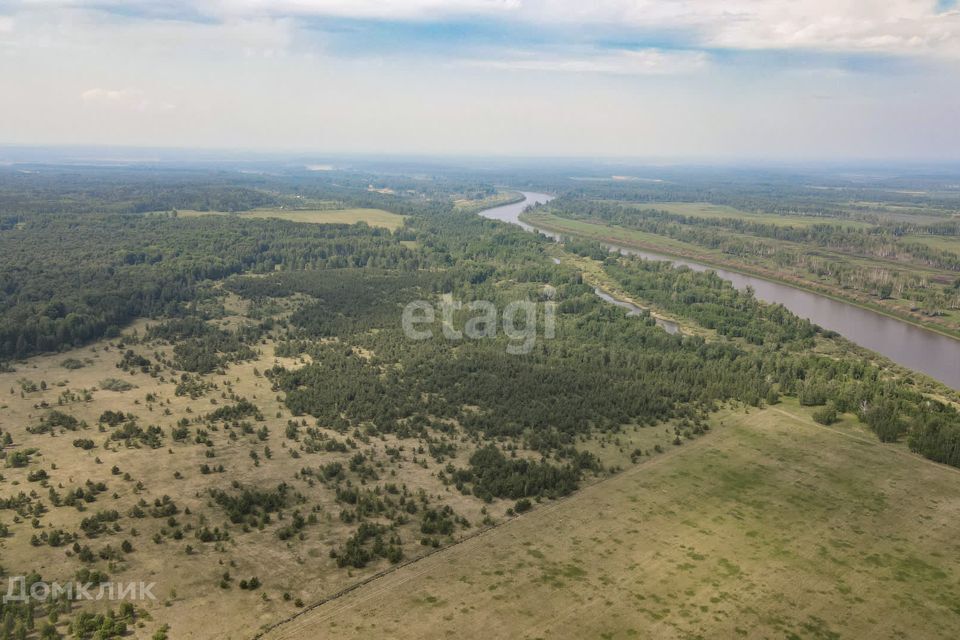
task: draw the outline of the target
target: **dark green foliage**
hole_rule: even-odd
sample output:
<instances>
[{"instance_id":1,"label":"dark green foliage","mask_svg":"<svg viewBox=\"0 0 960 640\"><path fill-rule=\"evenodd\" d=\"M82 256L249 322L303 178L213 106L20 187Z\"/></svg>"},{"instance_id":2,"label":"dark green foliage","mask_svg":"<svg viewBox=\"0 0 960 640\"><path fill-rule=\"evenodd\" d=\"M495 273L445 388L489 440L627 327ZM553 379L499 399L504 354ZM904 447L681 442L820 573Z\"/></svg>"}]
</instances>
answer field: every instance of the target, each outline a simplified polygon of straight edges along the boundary
<instances>
[{"instance_id":1,"label":"dark green foliage","mask_svg":"<svg viewBox=\"0 0 960 640\"><path fill-rule=\"evenodd\" d=\"M148 513L151 517L158 518L168 518L178 514L180 509L169 495L165 495L160 498L155 499L153 505L149 507ZM136 508L142 508L140 504Z\"/></svg>"},{"instance_id":2,"label":"dark green foliage","mask_svg":"<svg viewBox=\"0 0 960 640\"><path fill-rule=\"evenodd\" d=\"M201 374L209 373L230 363L254 358L256 354L247 344L255 341L260 336L255 327L250 326L233 332L215 327L197 317L188 317L169 320L150 327L146 337L151 340L162 340L174 345L174 365L180 369Z\"/></svg>"},{"instance_id":3,"label":"dark green foliage","mask_svg":"<svg viewBox=\"0 0 960 640\"><path fill-rule=\"evenodd\" d=\"M911 450L935 461L951 465L955 467L960 467L960 428L953 416L941 411L928 411L922 412L910 431L907 441Z\"/></svg>"},{"instance_id":4,"label":"dark green foliage","mask_svg":"<svg viewBox=\"0 0 960 640\"><path fill-rule=\"evenodd\" d=\"M882 442L895 442L906 430L906 426L901 418L899 402L888 398L881 398L870 404L861 413L861 418L877 435Z\"/></svg>"},{"instance_id":5,"label":"dark green foliage","mask_svg":"<svg viewBox=\"0 0 960 640\"><path fill-rule=\"evenodd\" d=\"M73 431L77 430L80 426L80 422L74 417L57 410L52 410L41 418L40 424L36 426L27 427L28 432L37 434L42 433L48 433L57 429L65 429Z\"/></svg>"},{"instance_id":6,"label":"dark green foliage","mask_svg":"<svg viewBox=\"0 0 960 640\"><path fill-rule=\"evenodd\" d=\"M473 493L487 501L495 497L501 498L518 499L531 496L560 497L568 494L576 489L580 476L580 470L567 465L561 467L544 462L507 458L495 445L488 445L474 452L469 461L470 465L467 473L460 476L460 479L473 483Z\"/></svg>"},{"instance_id":7,"label":"dark green foliage","mask_svg":"<svg viewBox=\"0 0 960 640\"><path fill-rule=\"evenodd\" d=\"M357 568L361 568L377 557L386 558L392 563L398 563L403 557L401 542L397 533L392 533L386 540L385 537L390 531L388 527L363 521L359 526L355 533L349 537L342 547L331 550L330 555L335 559L339 567L351 566Z\"/></svg>"},{"instance_id":8,"label":"dark green foliage","mask_svg":"<svg viewBox=\"0 0 960 640\"><path fill-rule=\"evenodd\" d=\"M889 256L893 245L899 259L923 266L932 266L955 271L960 270L960 257L955 253L934 248L921 243L906 240L901 237L911 233L957 236L960 229L955 221L926 225L911 223L890 223L864 228L843 225L839 220L817 224L795 226L745 219L739 217L709 218L672 213L631 203L617 203L577 198L562 198L552 202L546 207L553 213L567 217L602 220L607 223L628 227L721 251L727 254L747 256L756 254L758 246L763 246L767 254L778 250L773 241L787 242L859 255ZM889 296L891 289L880 287L875 292L880 297ZM830 266L844 268L837 263Z\"/></svg>"},{"instance_id":9,"label":"dark green foliage","mask_svg":"<svg viewBox=\"0 0 960 640\"><path fill-rule=\"evenodd\" d=\"M516 502L513 508L514 512L518 514L528 511L532 508L532 504L530 500L526 498L522 498Z\"/></svg>"},{"instance_id":10,"label":"dark green foliage","mask_svg":"<svg viewBox=\"0 0 960 640\"><path fill-rule=\"evenodd\" d=\"M49 477L48 473L43 469L39 469L29 473L27 476L27 480L30 482L37 482L47 480Z\"/></svg>"},{"instance_id":11,"label":"dark green foliage","mask_svg":"<svg viewBox=\"0 0 960 640\"><path fill-rule=\"evenodd\" d=\"M227 288L248 298L283 297L296 293L308 295L315 300L298 309L289 320L302 329L305 335L313 337L334 336L363 331L376 327L397 326L403 304L428 294L437 281L437 276L428 272L386 272L376 269L340 269L335 272L325 271L312 271L280 273L261 278L243 278L227 281Z\"/></svg>"},{"instance_id":12,"label":"dark green foliage","mask_svg":"<svg viewBox=\"0 0 960 640\"><path fill-rule=\"evenodd\" d=\"M807 380L799 385L798 399L801 405L808 406L815 406L824 405L830 395L830 390L827 383L819 380Z\"/></svg>"},{"instance_id":13,"label":"dark green foliage","mask_svg":"<svg viewBox=\"0 0 960 640\"><path fill-rule=\"evenodd\" d=\"M255 525L258 521L265 521L268 515L285 507L290 499L290 489L287 484L282 483L273 490L262 490L255 488L241 488L239 494L231 494L224 491L214 489L210 492L215 502L224 509L232 522L237 523L248 521Z\"/></svg>"},{"instance_id":14,"label":"dark green foliage","mask_svg":"<svg viewBox=\"0 0 960 640\"><path fill-rule=\"evenodd\" d=\"M130 413L126 414L118 411L107 410L102 413L98 420L99 423L110 427L115 427L125 422L129 421L131 422L136 421L136 416Z\"/></svg>"},{"instance_id":15,"label":"dark green foliage","mask_svg":"<svg viewBox=\"0 0 960 640\"><path fill-rule=\"evenodd\" d=\"M423 513L420 530L424 535L436 535L449 536L455 531L455 520L456 516L451 507L446 505L438 509L428 509Z\"/></svg>"},{"instance_id":16,"label":"dark green foliage","mask_svg":"<svg viewBox=\"0 0 960 640\"><path fill-rule=\"evenodd\" d=\"M148 373L151 367L150 360L141 355L136 353L131 349L127 349L124 353L121 359L117 364L117 368L127 372L135 372ZM111 389L115 391L120 389Z\"/></svg>"},{"instance_id":17,"label":"dark green foliage","mask_svg":"<svg viewBox=\"0 0 960 640\"><path fill-rule=\"evenodd\" d=\"M277 535L280 540L287 540L292 538L306 527L307 521L299 511L294 511L291 523L283 527L277 531Z\"/></svg>"},{"instance_id":18,"label":"dark green foliage","mask_svg":"<svg viewBox=\"0 0 960 640\"><path fill-rule=\"evenodd\" d=\"M706 328L715 330L722 335L744 339L753 344L781 345L794 343L795 347L810 345L816 329L809 321L800 319L780 305L770 305L760 302L749 291L741 292L713 272L696 272L684 267L675 268L668 263L628 258L622 258L616 262L605 265L605 270L630 293L654 303L659 307L676 315L693 319Z\"/></svg>"},{"instance_id":19,"label":"dark green foliage","mask_svg":"<svg viewBox=\"0 0 960 640\"><path fill-rule=\"evenodd\" d=\"M218 421L231 422L241 420L248 417L252 417L257 421L263 420L263 416L259 409L256 405L245 399L242 399L233 405L227 405L219 408L207 415L207 419L211 421Z\"/></svg>"},{"instance_id":20,"label":"dark green foliage","mask_svg":"<svg viewBox=\"0 0 960 640\"><path fill-rule=\"evenodd\" d=\"M116 441L122 441L128 446L135 446L142 444L154 449L162 446L163 434L162 430L159 426L151 425L144 429L138 425L135 421L128 421L110 434L110 439Z\"/></svg>"},{"instance_id":21,"label":"dark green foliage","mask_svg":"<svg viewBox=\"0 0 960 640\"><path fill-rule=\"evenodd\" d=\"M215 387L214 384L207 381L201 376L193 376L187 373L182 373L175 389L175 395L179 397L188 396L193 399L199 398Z\"/></svg>"},{"instance_id":22,"label":"dark green foliage","mask_svg":"<svg viewBox=\"0 0 960 640\"><path fill-rule=\"evenodd\" d=\"M107 527L108 523L116 522L119 518L119 513L114 509L109 511L101 511L92 516L81 519L80 527L88 537L94 537L107 531Z\"/></svg>"},{"instance_id":23,"label":"dark green foliage","mask_svg":"<svg viewBox=\"0 0 960 640\"><path fill-rule=\"evenodd\" d=\"M258 577L254 576L248 580L244 579L240 580L238 584L241 589L250 590L254 590L260 587L261 583Z\"/></svg>"}]
</instances>

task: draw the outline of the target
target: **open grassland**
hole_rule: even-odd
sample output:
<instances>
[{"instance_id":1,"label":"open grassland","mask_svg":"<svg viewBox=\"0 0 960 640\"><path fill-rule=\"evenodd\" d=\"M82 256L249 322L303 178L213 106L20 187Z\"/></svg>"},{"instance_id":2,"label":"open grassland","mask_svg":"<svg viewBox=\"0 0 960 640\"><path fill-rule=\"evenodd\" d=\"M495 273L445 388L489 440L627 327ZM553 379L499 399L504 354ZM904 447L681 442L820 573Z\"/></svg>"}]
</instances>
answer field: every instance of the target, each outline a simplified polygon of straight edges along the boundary
<instances>
[{"instance_id":1,"label":"open grassland","mask_svg":"<svg viewBox=\"0 0 960 640\"><path fill-rule=\"evenodd\" d=\"M323 224L354 224L358 222L364 222L371 226L387 228L391 231L403 226L404 216L379 209L365 208L304 210L271 208L264 208L238 213L191 211L178 211L178 215L189 217L208 215L233 215L243 218L269 218L286 220L296 222Z\"/></svg>"},{"instance_id":2,"label":"open grassland","mask_svg":"<svg viewBox=\"0 0 960 640\"><path fill-rule=\"evenodd\" d=\"M0 499L34 492L49 508L37 525L9 510L0 510L0 523L9 526L10 536L0 539L0 551L5 575L23 575L35 570L47 580L67 581L82 567L104 570L113 581L154 582L157 600L134 602L142 610L137 637L148 637L163 624L170 624L170 638L247 638L260 626L286 617L320 593L334 592L390 565L382 560L362 569L338 568L329 553L356 528L338 518L340 507L332 490L297 472L338 461L344 464L360 449L383 459L382 473L416 493L421 489L479 525L483 502L448 489L435 476L435 464L413 463L406 445L392 437L370 441L346 452L295 453L297 443L283 436L291 415L260 372L277 364L296 369L297 360L274 357L274 342L267 340L258 359L232 365L227 373L202 376L211 389L196 398L175 395L176 378L124 373L115 366L123 352L118 341L101 341L87 348L33 358L17 366L17 372L0 374L0 428L14 437L6 451L35 450L24 468L0 467ZM285 482L308 499L297 508L318 518L301 539L279 540L276 528L290 522L289 511L265 529L231 523L222 508L212 502L210 490L230 490L233 482L266 490ZM183 419L191 420L232 404L235 397L245 397L258 406L265 417L253 425L267 430L264 436L223 425L207 428L211 446L195 443L196 427L184 441L173 441L170 431ZM143 425L159 425L163 434L162 446L154 449L141 443L109 439L114 430L98 428L98 417L107 410L137 415ZM69 546L31 545L31 536L55 531L80 532L78 543L97 552L131 542L132 551L110 561L82 562ZM87 481L106 484L106 491L80 509L68 506L52 507L46 496L50 487L63 494L85 487ZM76 430L39 435L26 431L52 409L64 412L89 425ZM131 518L126 515L142 498L150 505L163 496L171 496L179 511L170 517ZM87 537L79 530L83 519L109 509L121 513L118 529ZM402 535L407 558L425 554L412 523ZM224 542L202 543L196 536L205 527L229 533ZM133 384L126 392L103 389L108 378ZM78 603L77 610L105 610L117 602ZM21 381L45 382L48 388L21 394ZM79 394L91 390L90 400L58 401L65 392ZM256 577L262 585L256 590L240 590L238 581ZM498 521L510 504L504 502L486 508ZM407 451L389 462L383 451L393 446ZM61 364L69 359L85 363L81 369L67 370ZM31 481L29 475L43 469L50 479ZM85 451L73 442L88 438L95 446ZM323 428L328 438L343 441L343 435ZM141 345L132 347L139 353L152 353ZM213 466L214 473L200 472L203 465Z\"/></svg>"},{"instance_id":3,"label":"open grassland","mask_svg":"<svg viewBox=\"0 0 960 640\"><path fill-rule=\"evenodd\" d=\"M379 558L362 568L340 567L330 555L357 527L341 518L344 507L337 492L316 476L302 472L339 462L360 488L376 484L352 473L351 458L363 452L382 479L436 506L448 506L471 523L441 540L443 546L505 521L514 501L497 499L490 505L441 481L439 471L449 464L464 467L476 446L456 431L445 441L456 442L456 450L433 458L422 441L386 435L370 438L357 431L345 433L317 424L323 442L348 442L348 450L306 451L286 433L293 417L262 372L278 364L293 370L310 360L276 357L274 339L263 338L255 358L191 379L204 384L194 397L176 392L182 377L161 366L159 375L117 368L128 348L156 363L170 356L170 344L140 342L126 337L16 363L16 371L0 373L0 429L13 440L2 449L9 461L15 452L31 452L26 466L0 465L0 500L14 498L22 492L31 498L28 508L44 503L36 521L11 507L0 508L0 523L9 529L0 539L4 575L17 576L36 571L47 580L66 582L83 568L104 571L113 582L154 582L156 599L136 602L137 620L130 630L135 637L148 637L167 624L170 638L248 638L262 627L283 620L316 599L339 591L393 565ZM632 467L631 453L642 450L641 461L671 447L675 433L670 425L643 428L629 425L617 434L599 434L578 444L610 468ZM266 527L232 522L210 491L238 492L238 486L269 490L285 483L304 500L272 515ZM160 446L115 437L122 428L104 425L100 419L105 410L136 416L139 426L159 426ZM423 545L419 520L413 517L398 529L405 561L429 554L434 548ZM204 419L212 412L233 405L242 397L258 406L263 418L231 423ZM51 490L63 497L89 486L103 483L106 487L86 503L53 505ZM80 426L36 433L35 428L56 411L80 420ZM103 532L85 533L83 520L116 509L120 517ZM223 328L243 323L248 304L231 297L230 314L214 322ZM290 524L294 508L312 519L298 535L283 540L277 531ZM73 549L73 540L56 544L31 540L64 532L94 554L86 560ZM118 602L77 602L73 611L104 611ZM177 513L158 515L151 510L163 496L170 496ZM141 321L130 328L127 336L143 336L150 323ZM226 535L221 541L199 538L207 528ZM240 581L257 577L257 589L240 589ZM283 299L273 311L280 315L295 302ZM189 423L184 439L173 438L174 429ZM59 632L67 634L68 615L58 621ZM298 418L301 432L316 422ZM147 514L131 516L138 503Z\"/></svg>"},{"instance_id":4,"label":"open grassland","mask_svg":"<svg viewBox=\"0 0 960 640\"><path fill-rule=\"evenodd\" d=\"M300 616L266 636L272 639L353 638L818 638L954 638L960 636L960 543L955 534L960 521L960 472L913 457L897 445L883 445L846 427L830 429L816 425L795 405L781 406L720 417L714 434L681 447L448 550L400 570Z\"/></svg>"},{"instance_id":5,"label":"open grassland","mask_svg":"<svg viewBox=\"0 0 960 640\"><path fill-rule=\"evenodd\" d=\"M953 236L921 235L906 235L903 240L922 243L933 248L960 254L960 238Z\"/></svg>"},{"instance_id":6,"label":"open grassland","mask_svg":"<svg viewBox=\"0 0 960 640\"><path fill-rule=\"evenodd\" d=\"M733 218L758 223L798 227L806 227L818 224L830 224L855 228L867 228L873 225L860 221L821 216L779 215L768 213L757 213L744 211L727 205L720 205L708 203L674 202L653 202L637 205L637 209L654 209L666 211L675 214L707 219Z\"/></svg>"}]
</instances>

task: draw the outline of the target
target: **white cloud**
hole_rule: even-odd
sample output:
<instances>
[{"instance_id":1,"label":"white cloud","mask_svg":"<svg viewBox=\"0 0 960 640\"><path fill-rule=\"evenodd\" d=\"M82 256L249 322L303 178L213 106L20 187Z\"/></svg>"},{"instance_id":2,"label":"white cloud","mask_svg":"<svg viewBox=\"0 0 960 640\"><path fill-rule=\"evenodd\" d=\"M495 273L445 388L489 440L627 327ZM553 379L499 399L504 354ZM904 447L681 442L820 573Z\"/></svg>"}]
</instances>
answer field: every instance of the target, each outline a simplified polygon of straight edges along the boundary
<instances>
[{"instance_id":1,"label":"white cloud","mask_svg":"<svg viewBox=\"0 0 960 640\"><path fill-rule=\"evenodd\" d=\"M960 9L939 12L937 0L682 0L206 0L170 2L143 0L133 6L144 22L162 15L167 23L199 13L220 22L228 37L248 37L290 40L299 19L306 17L333 17L366 20L395 20L439 21L480 17L526 25L534 32L541 26L562 26L589 40L591 32L633 33L640 41L647 35L672 37L688 48L803 50L837 52L863 52L960 58ZM122 8L128 17L130 4L119 0L101 0L95 4L79 0L25 0L19 6L23 12L52 16L57 10L71 13ZM0 17L0 32L12 30L12 21ZM211 25L197 25L196 31L211 30ZM258 33L228 33L232 30L254 30Z\"/></svg>"},{"instance_id":2,"label":"white cloud","mask_svg":"<svg viewBox=\"0 0 960 640\"><path fill-rule=\"evenodd\" d=\"M5 33L12 33L14 28L14 19L10 16L0 16L0 34Z\"/></svg>"},{"instance_id":3,"label":"white cloud","mask_svg":"<svg viewBox=\"0 0 960 640\"><path fill-rule=\"evenodd\" d=\"M365 19L435 19L447 16L466 15L502 15L516 12L522 5L522 0L210 0L209 5L214 12L229 15L287 15L310 16L332 16Z\"/></svg>"},{"instance_id":4,"label":"white cloud","mask_svg":"<svg viewBox=\"0 0 960 640\"><path fill-rule=\"evenodd\" d=\"M641 30L679 30L687 32L693 43L701 46L738 49L803 49L842 52L871 52L908 55L921 54L960 56L960 9L937 13L936 0L887 0L880 2L861 0L656 0L604 0L597 2L579 2L575 0L526 0L519 14L522 19L535 23L545 22L571 24L613 25Z\"/></svg>"},{"instance_id":5,"label":"white cloud","mask_svg":"<svg viewBox=\"0 0 960 640\"><path fill-rule=\"evenodd\" d=\"M518 70L542 72L598 73L616 75L653 75L687 73L696 71L706 66L709 61L709 56L703 52L691 51L667 51L654 49L642 50L616 50L599 53L593 52L576 55L546 55L536 52L514 52L502 57L481 59L466 59L456 63L465 66L507 70Z\"/></svg>"},{"instance_id":6,"label":"white cloud","mask_svg":"<svg viewBox=\"0 0 960 640\"><path fill-rule=\"evenodd\" d=\"M84 102L96 104L139 104L143 100L141 92L137 90L125 89L113 89L93 88L85 91L81 94L81 98Z\"/></svg>"},{"instance_id":7,"label":"white cloud","mask_svg":"<svg viewBox=\"0 0 960 640\"><path fill-rule=\"evenodd\" d=\"M289 48L298 35L293 19L270 16L248 18L223 16L223 20L193 21L184 15L177 19L153 19L149 13L138 16L113 15L102 10L110 3L99 3L96 8L86 8L79 2L74 3L57 0L31 0L16 17L17 27L13 37L1 42L6 46L28 52L39 47L65 49L69 48L102 49L109 47L120 48L124 51L176 51L188 48L213 51L276 51ZM149 11L149 2L136 7L145 12Z\"/></svg>"},{"instance_id":8,"label":"white cloud","mask_svg":"<svg viewBox=\"0 0 960 640\"><path fill-rule=\"evenodd\" d=\"M80 96L84 104L102 107L115 108L140 112L155 111L170 111L176 108L176 104L166 101L158 101L147 99L142 91L138 89L106 89L97 87L83 91Z\"/></svg>"},{"instance_id":9,"label":"white cloud","mask_svg":"<svg viewBox=\"0 0 960 640\"><path fill-rule=\"evenodd\" d=\"M532 25L563 24L585 29L589 25L648 31L669 30L689 40L690 46L742 49L803 49L842 52L872 52L909 55L914 54L960 56L960 9L939 12L935 0L655 0L204 0L198 5L215 16L332 16L362 19L433 20L479 15L525 22Z\"/></svg>"}]
</instances>

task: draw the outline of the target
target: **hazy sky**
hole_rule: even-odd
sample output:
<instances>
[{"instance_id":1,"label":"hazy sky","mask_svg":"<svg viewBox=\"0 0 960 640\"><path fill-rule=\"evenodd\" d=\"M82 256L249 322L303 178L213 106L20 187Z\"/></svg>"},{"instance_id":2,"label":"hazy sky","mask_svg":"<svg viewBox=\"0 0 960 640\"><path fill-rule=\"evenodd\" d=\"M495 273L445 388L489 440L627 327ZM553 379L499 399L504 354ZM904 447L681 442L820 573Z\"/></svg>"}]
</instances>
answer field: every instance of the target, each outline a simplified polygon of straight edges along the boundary
<instances>
[{"instance_id":1,"label":"hazy sky","mask_svg":"<svg viewBox=\"0 0 960 640\"><path fill-rule=\"evenodd\" d=\"M671 157L884 158L960 158L960 8L955 0L359 0L211 0L156 2L149 0L0 0L0 144L100 144L352 152Z\"/></svg>"}]
</instances>

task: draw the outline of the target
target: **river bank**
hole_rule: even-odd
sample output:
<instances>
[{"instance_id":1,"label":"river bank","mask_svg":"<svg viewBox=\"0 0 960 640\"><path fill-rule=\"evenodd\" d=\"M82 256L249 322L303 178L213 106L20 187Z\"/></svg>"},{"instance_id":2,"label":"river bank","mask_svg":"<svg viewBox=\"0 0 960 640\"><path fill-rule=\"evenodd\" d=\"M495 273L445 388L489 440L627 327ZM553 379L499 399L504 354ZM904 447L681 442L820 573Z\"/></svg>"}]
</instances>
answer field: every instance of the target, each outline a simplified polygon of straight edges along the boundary
<instances>
[{"instance_id":1,"label":"river bank","mask_svg":"<svg viewBox=\"0 0 960 640\"><path fill-rule=\"evenodd\" d=\"M956 340L960 341L960 332L934 324L912 315L903 314L889 308L858 298L845 295L835 289L822 287L796 278L785 278L766 269L752 268L742 263L719 259L710 253L684 250L675 246L676 242L642 242L633 238L611 234L616 228L592 222L580 221L581 225L589 225L599 227L595 233L584 233L582 229L575 229L565 225L566 220L551 214L521 214L520 221L538 229L598 241L602 243L657 253L669 258L678 258L695 261L710 267L722 269L766 280L825 297L840 303L847 304Z\"/></svg>"},{"instance_id":2,"label":"river bank","mask_svg":"<svg viewBox=\"0 0 960 640\"><path fill-rule=\"evenodd\" d=\"M960 389L960 341L944 333L932 331L919 324L792 283L782 282L703 261L699 262L690 256L668 255L659 244L651 249L628 246L618 238L606 237L590 239L600 240L611 249L653 260L664 260L702 271L712 270L738 288L752 287L758 299L771 303L780 304L792 312L828 330L836 331L854 344L881 355L909 370L924 374L954 390ZM526 230L543 233L558 241L561 234L591 237L586 234L571 233L569 229L547 228L533 217L522 214L530 204L548 202L552 195L524 191L525 201L481 211L480 216L517 224Z\"/></svg>"}]
</instances>

